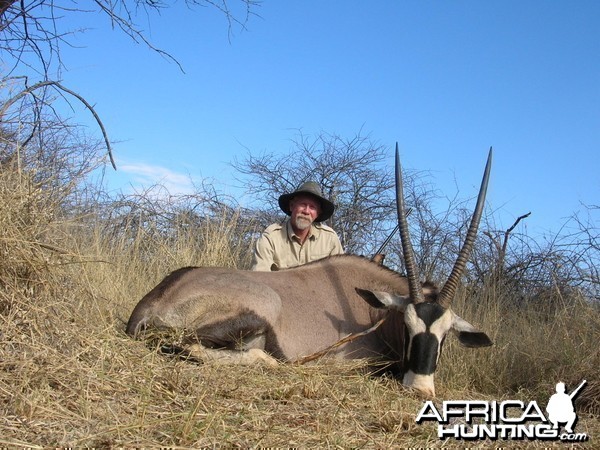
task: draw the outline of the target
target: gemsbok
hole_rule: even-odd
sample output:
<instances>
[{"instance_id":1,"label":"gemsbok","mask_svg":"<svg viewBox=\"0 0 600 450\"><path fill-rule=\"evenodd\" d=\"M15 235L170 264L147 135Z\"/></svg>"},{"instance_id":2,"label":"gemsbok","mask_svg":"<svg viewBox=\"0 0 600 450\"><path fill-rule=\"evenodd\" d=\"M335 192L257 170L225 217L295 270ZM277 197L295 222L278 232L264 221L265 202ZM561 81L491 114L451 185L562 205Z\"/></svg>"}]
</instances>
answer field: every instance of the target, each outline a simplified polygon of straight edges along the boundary
<instances>
[{"instance_id":1,"label":"gemsbok","mask_svg":"<svg viewBox=\"0 0 600 450\"><path fill-rule=\"evenodd\" d=\"M440 290L430 283L421 284L409 235L405 210L399 153L396 145L396 200L400 233L407 275L403 276L396 272L362 257L351 255L339 255L294 268L273 272L259 272L213 267L185 267L172 272L139 301L131 315L125 332L135 337L148 326L181 330L190 354L209 359L225 358L239 364L261 359L270 363L299 361L326 348L327 356L346 359L367 358L403 379L403 384L431 397L435 396L434 374L444 340L450 329L455 331L461 344L470 348L493 345L489 337L452 311L451 304L474 243L483 209L490 172L492 153L490 149L477 202L464 243L447 281Z\"/></svg>"}]
</instances>

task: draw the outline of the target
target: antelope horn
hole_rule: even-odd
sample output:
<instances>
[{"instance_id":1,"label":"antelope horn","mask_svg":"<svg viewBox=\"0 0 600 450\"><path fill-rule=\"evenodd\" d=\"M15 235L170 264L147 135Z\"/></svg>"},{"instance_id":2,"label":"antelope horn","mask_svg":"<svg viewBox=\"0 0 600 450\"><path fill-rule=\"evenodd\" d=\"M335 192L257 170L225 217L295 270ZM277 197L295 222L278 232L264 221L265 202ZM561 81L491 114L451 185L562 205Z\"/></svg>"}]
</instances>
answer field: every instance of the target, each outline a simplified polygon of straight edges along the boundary
<instances>
[{"instance_id":1,"label":"antelope horn","mask_svg":"<svg viewBox=\"0 0 600 450\"><path fill-rule=\"evenodd\" d=\"M419 279L418 269L415 262L414 253L410 239L405 209L401 168L399 156L398 143L396 143L395 164L396 188L396 201L398 218L398 222L404 258L409 286L409 293L411 298L414 303L421 303L425 301Z\"/></svg>"},{"instance_id":2,"label":"antelope horn","mask_svg":"<svg viewBox=\"0 0 600 450\"><path fill-rule=\"evenodd\" d=\"M469 257L473 247L482 214L485 201L491 166L492 158L492 148L490 147L487 161L476 205L465 240L451 273L448 279L444 285L438 297L438 302L447 309L450 305L455 295L461 277L464 271Z\"/></svg>"}]
</instances>

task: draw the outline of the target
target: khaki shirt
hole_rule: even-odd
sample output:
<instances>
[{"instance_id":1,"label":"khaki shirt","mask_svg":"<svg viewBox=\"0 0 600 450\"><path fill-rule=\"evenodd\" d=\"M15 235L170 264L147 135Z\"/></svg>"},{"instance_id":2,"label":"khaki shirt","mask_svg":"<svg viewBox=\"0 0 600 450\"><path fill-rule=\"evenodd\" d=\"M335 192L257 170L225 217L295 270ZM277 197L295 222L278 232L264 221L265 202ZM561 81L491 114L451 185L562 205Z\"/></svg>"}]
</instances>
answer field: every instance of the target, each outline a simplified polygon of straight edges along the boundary
<instances>
[{"instance_id":1,"label":"khaki shirt","mask_svg":"<svg viewBox=\"0 0 600 450\"><path fill-rule=\"evenodd\" d=\"M333 229L323 224L312 224L310 234L302 244L293 231L291 224L288 219L284 224L273 224L268 227L257 241L253 258L252 270L261 271L271 271L273 265L277 266L275 270L288 268L297 266L333 255L343 254L344 252L339 238Z\"/></svg>"}]
</instances>

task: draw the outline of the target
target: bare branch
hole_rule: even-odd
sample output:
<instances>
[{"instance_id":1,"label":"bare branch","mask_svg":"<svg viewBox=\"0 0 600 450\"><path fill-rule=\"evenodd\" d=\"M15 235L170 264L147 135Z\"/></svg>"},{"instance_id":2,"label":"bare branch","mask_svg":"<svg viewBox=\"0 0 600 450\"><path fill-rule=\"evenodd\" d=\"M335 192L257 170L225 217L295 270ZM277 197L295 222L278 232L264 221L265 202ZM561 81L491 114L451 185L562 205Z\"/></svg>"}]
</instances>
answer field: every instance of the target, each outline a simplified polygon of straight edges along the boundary
<instances>
[{"instance_id":1,"label":"bare branch","mask_svg":"<svg viewBox=\"0 0 600 450\"><path fill-rule=\"evenodd\" d=\"M175 1L145 0L94 0L92 8L86 9L68 0L49 2L42 0L0 0L0 50L4 55L4 63L13 67L6 72L10 74L19 67L24 66L38 73L45 79L60 78L60 72L64 67L61 58L61 46L70 44L68 37L76 33L86 31L81 29L73 29L69 24L78 22L78 14L101 13L109 18L111 25L125 34L136 43L142 43L148 48L174 63L183 71L183 67L175 57L151 43L145 31L134 22L143 13L149 16L151 12L159 13L161 9L178 7ZM237 0L229 2L225 0L186 0L185 4L189 7L198 6L214 8L226 17L229 41L235 25L245 31L248 21L260 3L254 0Z\"/></svg>"},{"instance_id":2,"label":"bare branch","mask_svg":"<svg viewBox=\"0 0 600 450\"><path fill-rule=\"evenodd\" d=\"M383 164L386 156L385 148L359 133L349 139L323 132L314 137L299 132L291 141L293 147L286 153L253 155L250 151L244 161L233 160L232 166L243 176L238 179L246 188L247 192L260 204L257 209L265 213L264 217L273 221L281 219L277 202L279 195L293 190L304 181L313 180L320 184L325 196L329 197L336 206L336 212L328 223L337 231L345 249L350 252L372 255L395 225L392 188L394 184L389 165Z\"/></svg>"},{"instance_id":3,"label":"bare branch","mask_svg":"<svg viewBox=\"0 0 600 450\"><path fill-rule=\"evenodd\" d=\"M0 122L1 122L7 110L16 102L22 98L33 93L37 90L46 87L51 86L72 96L79 100L91 112L100 128L102 132L104 140L112 167L116 170L116 165L113 157L111 145L105 128L100 118L92 105L88 102L80 95L55 81L43 81L24 89L16 95L6 101L0 110Z\"/></svg>"}]
</instances>

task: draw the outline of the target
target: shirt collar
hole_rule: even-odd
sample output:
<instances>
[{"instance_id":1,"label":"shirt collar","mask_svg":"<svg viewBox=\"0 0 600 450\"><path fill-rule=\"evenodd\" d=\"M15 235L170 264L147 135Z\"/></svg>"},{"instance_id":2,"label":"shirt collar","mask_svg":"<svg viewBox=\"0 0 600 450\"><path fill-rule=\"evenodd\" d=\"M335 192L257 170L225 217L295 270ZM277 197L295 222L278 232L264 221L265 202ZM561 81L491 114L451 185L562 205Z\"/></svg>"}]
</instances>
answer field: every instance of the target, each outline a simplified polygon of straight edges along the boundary
<instances>
[{"instance_id":1,"label":"shirt collar","mask_svg":"<svg viewBox=\"0 0 600 450\"><path fill-rule=\"evenodd\" d=\"M310 229L310 233L307 239L313 240L317 240L321 233L320 224L313 223ZM294 240L298 242L300 241L299 237L294 233L291 223L291 219L288 219L286 225L287 235L289 240Z\"/></svg>"}]
</instances>

